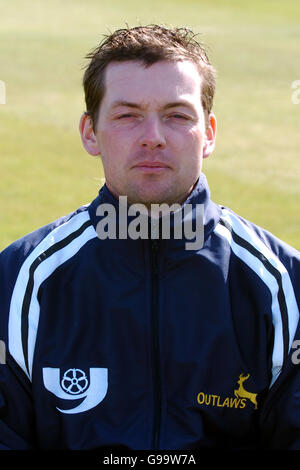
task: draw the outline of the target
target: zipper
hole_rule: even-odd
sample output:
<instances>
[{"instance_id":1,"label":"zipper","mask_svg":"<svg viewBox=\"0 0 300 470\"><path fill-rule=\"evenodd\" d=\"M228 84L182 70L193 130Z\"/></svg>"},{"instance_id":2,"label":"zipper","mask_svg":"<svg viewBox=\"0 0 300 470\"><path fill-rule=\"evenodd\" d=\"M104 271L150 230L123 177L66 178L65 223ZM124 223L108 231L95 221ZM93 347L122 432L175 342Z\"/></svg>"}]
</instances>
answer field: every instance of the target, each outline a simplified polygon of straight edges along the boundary
<instances>
[{"instance_id":1,"label":"zipper","mask_svg":"<svg viewBox=\"0 0 300 470\"><path fill-rule=\"evenodd\" d=\"M158 450L159 448L161 415L161 376L160 365L159 342L159 326L158 303L158 240L150 240L151 265L152 275L152 327L153 367L154 398L154 418L152 442L152 450Z\"/></svg>"}]
</instances>

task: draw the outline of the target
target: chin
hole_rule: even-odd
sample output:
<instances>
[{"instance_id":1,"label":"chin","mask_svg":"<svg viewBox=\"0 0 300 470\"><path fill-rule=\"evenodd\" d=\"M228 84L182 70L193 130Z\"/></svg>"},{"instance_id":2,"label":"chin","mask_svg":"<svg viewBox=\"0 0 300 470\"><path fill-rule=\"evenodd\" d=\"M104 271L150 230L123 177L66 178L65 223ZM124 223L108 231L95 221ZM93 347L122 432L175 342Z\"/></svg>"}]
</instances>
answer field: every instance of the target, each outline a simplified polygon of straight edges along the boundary
<instances>
[{"instance_id":1,"label":"chin","mask_svg":"<svg viewBox=\"0 0 300 470\"><path fill-rule=\"evenodd\" d=\"M153 204L160 204L158 205L165 203L169 205L170 205L177 201L169 195L163 194L143 194L137 199L132 202L136 203L140 203L144 205L148 208Z\"/></svg>"},{"instance_id":2,"label":"chin","mask_svg":"<svg viewBox=\"0 0 300 470\"><path fill-rule=\"evenodd\" d=\"M137 187L131 186L128 190L128 200L131 204L135 203L139 203L143 204L148 207L152 204L161 204L166 203L170 205L176 202L180 201L181 196L185 193L184 189L181 193L179 190L180 189L178 184L171 183L168 185L150 185L148 181L148 183L142 184Z\"/></svg>"}]
</instances>

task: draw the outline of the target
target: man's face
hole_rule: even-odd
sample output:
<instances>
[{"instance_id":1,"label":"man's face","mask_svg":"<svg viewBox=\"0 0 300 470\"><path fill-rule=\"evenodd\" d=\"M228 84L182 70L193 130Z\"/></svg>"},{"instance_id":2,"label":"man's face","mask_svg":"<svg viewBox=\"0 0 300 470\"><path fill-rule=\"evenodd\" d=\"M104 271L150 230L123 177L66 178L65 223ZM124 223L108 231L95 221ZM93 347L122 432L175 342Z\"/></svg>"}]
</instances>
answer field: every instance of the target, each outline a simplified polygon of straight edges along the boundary
<instances>
[{"instance_id":1,"label":"man's face","mask_svg":"<svg viewBox=\"0 0 300 470\"><path fill-rule=\"evenodd\" d=\"M82 117L81 132L86 149L93 154L101 153L107 187L115 196L126 195L129 203L141 202L149 206L152 203L168 203L181 202L189 195L201 172L202 159L212 152L214 144L216 123L212 115L207 129L201 102L201 78L195 65L191 61L173 62L158 62L146 68L140 61L126 61L124 62L113 62L108 65L105 78L106 90L101 103L95 134L91 131L90 117ZM92 150L85 141L86 136L94 141Z\"/></svg>"}]
</instances>

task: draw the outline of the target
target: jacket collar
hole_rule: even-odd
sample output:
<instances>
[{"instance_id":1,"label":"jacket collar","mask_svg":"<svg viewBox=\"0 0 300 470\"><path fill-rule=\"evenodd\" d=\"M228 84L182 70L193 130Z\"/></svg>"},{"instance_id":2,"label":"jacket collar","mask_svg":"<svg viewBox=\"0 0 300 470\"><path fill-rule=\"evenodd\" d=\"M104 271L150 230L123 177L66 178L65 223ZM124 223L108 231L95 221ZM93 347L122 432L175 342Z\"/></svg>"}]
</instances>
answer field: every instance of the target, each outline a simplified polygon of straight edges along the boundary
<instances>
[{"instance_id":1,"label":"jacket collar","mask_svg":"<svg viewBox=\"0 0 300 470\"><path fill-rule=\"evenodd\" d=\"M211 200L209 187L205 176L202 172L192 192L182 205L183 213L185 206L189 205L189 208L192 208L192 217L193 223L192 227L196 229L196 209L197 205L203 205L203 233L203 238L204 244L220 219L221 210L220 207ZM97 232L97 225L103 216L99 216L99 206L102 204L110 204L115 208L116 218L116 227L117 239L118 237L119 217L120 213L119 208L119 202L111 193L105 184L100 190L98 196L93 200L88 209L92 223ZM187 242L193 242L193 240L187 239L184 234L184 230L181 231L183 235L181 239L176 239L172 234L173 219L171 217L171 234L170 239L159 240L159 243L163 245L164 249L170 250L181 251ZM137 216L128 216L127 221L128 225ZM151 219L149 218L149 223L151 223ZM192 254L193 250L189 250Z\"/></svg>"}]
</instances>

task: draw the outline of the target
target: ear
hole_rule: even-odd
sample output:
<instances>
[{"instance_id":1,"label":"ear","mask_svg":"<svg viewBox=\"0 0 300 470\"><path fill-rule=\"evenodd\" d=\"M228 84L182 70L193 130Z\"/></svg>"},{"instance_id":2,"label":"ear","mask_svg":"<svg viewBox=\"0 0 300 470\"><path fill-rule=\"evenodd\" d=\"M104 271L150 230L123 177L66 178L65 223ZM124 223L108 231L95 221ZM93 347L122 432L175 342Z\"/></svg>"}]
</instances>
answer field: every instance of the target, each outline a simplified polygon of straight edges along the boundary
<instances>
[{"instance_id":1,"label":"ear","mask_svg":"<svg viewBox=\"0 0 300 470\"><path fill-rule=\"evenodd\" d=\"M213 151L214 150L216 137L217 123L215 115L212 112L209 117L209 122L206 131L206 135L204 144L203 149L203 158L207 158Z\"/></svg>"},{"instance_id":2,"label":"ear","mask_svg":"<svg viewBox=\"0 0 300 470\"><path fill-rule=\"evenodd\" d=\"M85 149L90 155L96 156L101 154L101 151L94 132L93 127L92 119L91 118L88 114L85 113L81 116L79 124L79 129L81 137L82 142Z\"/></svg>"}]
</instances>

